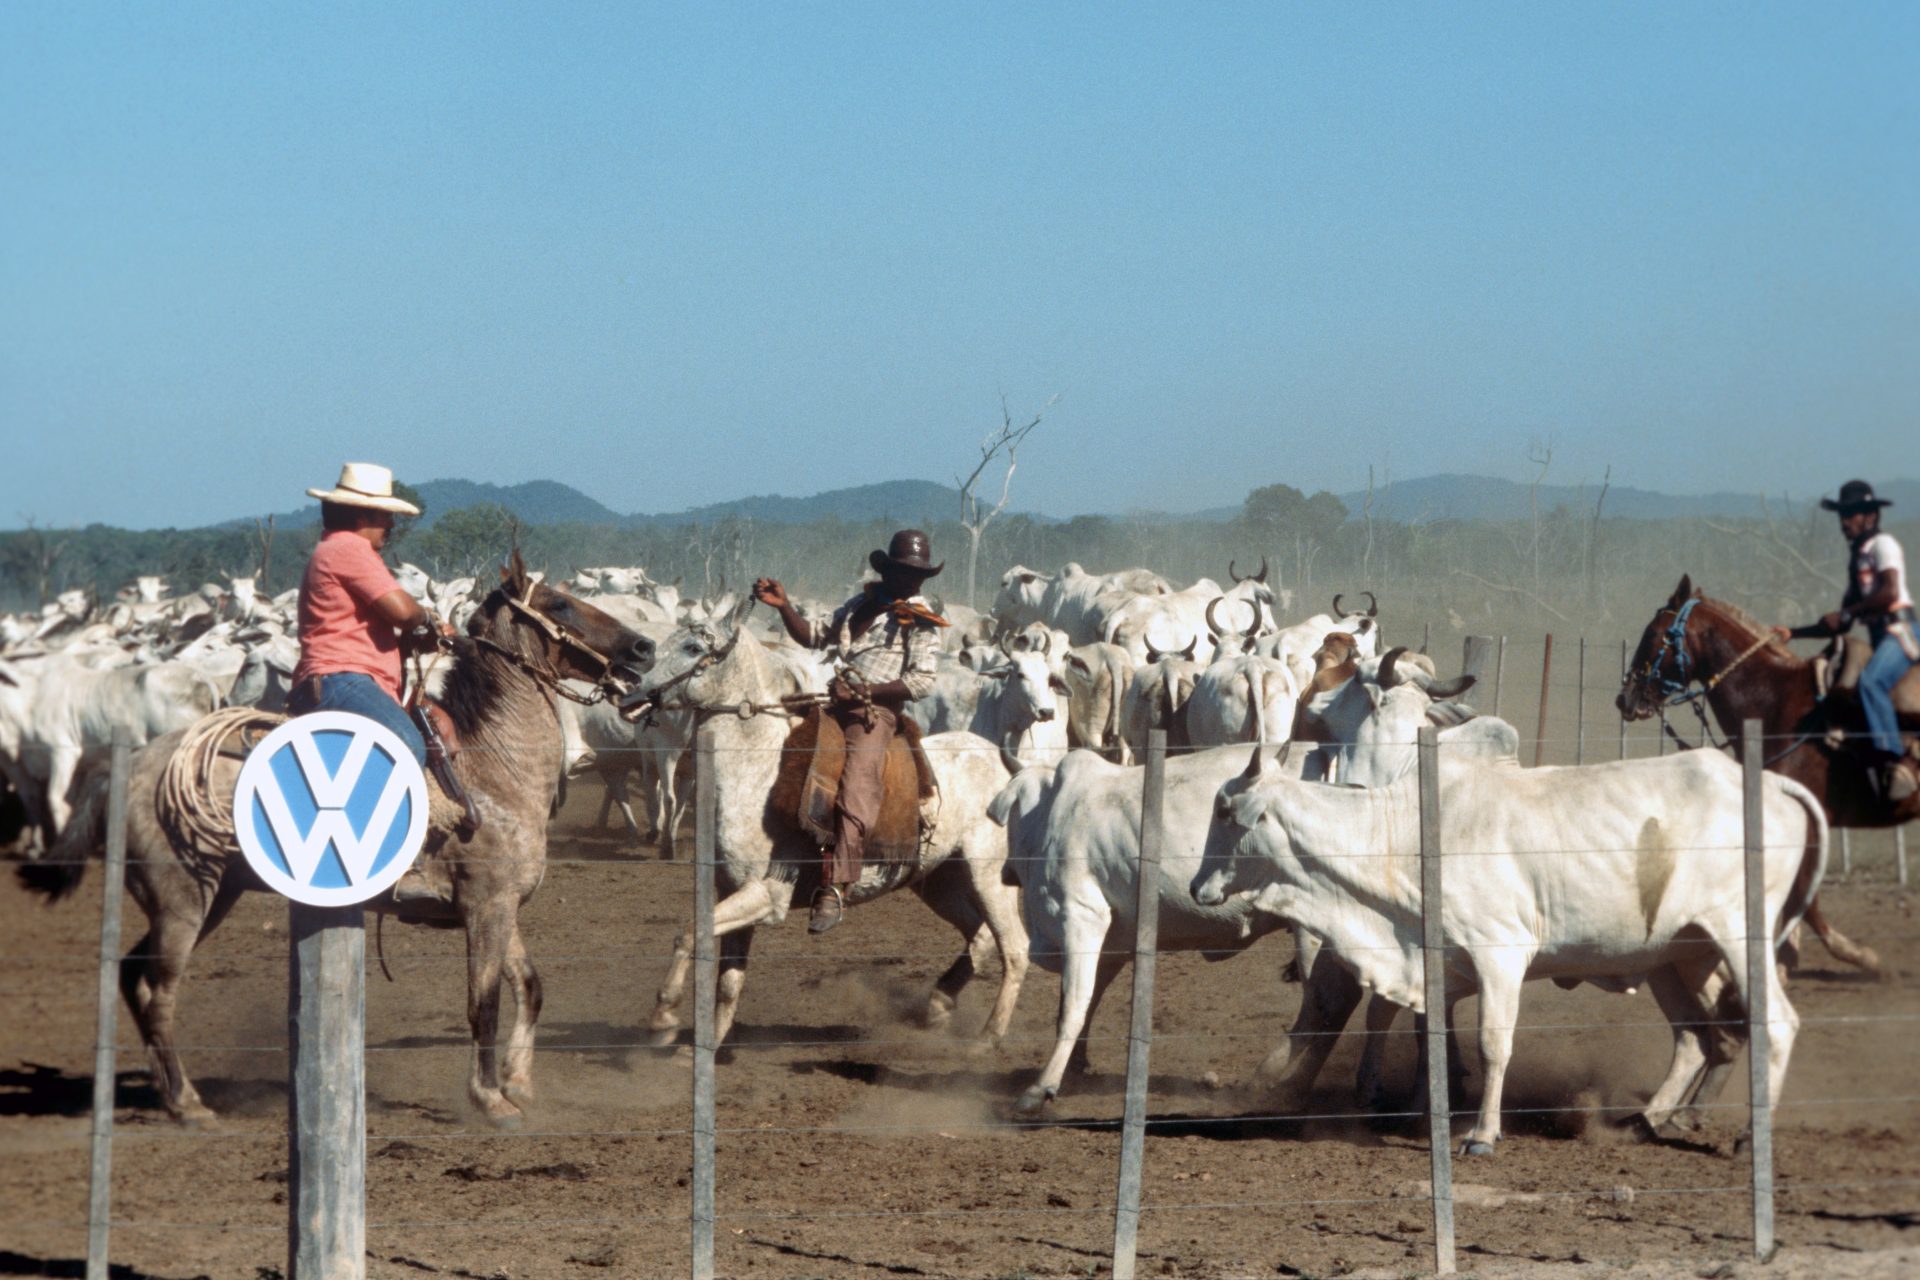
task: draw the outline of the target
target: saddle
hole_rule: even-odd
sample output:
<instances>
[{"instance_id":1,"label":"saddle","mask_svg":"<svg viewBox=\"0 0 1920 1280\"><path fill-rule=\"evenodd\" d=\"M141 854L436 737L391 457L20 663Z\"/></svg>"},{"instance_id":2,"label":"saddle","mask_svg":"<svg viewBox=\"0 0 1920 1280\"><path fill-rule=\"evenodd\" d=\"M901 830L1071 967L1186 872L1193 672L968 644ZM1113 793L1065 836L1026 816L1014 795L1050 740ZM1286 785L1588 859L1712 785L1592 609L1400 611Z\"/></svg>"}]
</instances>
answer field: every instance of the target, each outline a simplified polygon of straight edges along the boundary
<instances>
[{"instance_id":1,"label":"saddle","mask_svg":"<svg viewBox=\"0 0 1920 1280\"><path fill-rule=\"evenodd\" d=\"M772 812L797 826L824 847L834 844L835 809L846 752L843 731L834 719L815 706L789 735L783 747L781 765L770 801ZM898 732L889 744L884 772L885 793L880 816L867 837L866 855L877 862L917 863L921 841L921 805L938 794L937 784L921 743L921 729L904 713L898 717Z\"/></svg>"},{"instance_id":2,"label":"saddle","mask_svg":"<svg viewBox=\"0 0 1920 1280\"><path fill-rule=\"evenodd\" d=\"M1872 654L1872 647L1863 637L1850 634L1833 639L1813 661L1816 696L1824 701L1834 694L1846 695L1848 704L1856 703L1859 678ZM1920 665L1916 665L1893 689L1893 700L1896 713L1902 718L1920 721Z\"/></svg>"}]
</instances>

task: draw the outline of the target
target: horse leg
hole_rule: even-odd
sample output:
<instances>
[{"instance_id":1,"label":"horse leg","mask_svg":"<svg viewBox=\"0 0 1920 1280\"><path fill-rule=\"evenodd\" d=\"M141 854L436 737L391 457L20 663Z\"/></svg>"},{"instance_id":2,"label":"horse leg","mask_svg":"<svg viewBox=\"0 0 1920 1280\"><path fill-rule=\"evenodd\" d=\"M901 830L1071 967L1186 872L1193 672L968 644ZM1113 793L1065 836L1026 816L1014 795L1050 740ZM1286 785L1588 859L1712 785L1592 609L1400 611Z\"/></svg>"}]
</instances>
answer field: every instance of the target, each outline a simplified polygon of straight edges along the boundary
<instances>
[{"instance_id":1,"label":"horse leg","mask_svg":"<svg viewBox=\"0 0 1920 1280\"><path fill-rule=\"evenodd\" d=\"M180 1122L194 1123L213 1120L215 1114L206 1107L182 1068L172 1029L178 996L192 951L201 933L201 921L189 915L159 912L150 922L149 932L122 958L121 989L148 1050L152 1078L169 1114Z\"/></svg>"},{"instance_id":2,"label":"horse leg","mask_svg":"<svg viewBox=\"0 0 1920 1280\"><path fill-rule=\"evenodd\" d=\"M529 1110L533 1101L532 1063L536 1028L543 1002L543 983L527 952L522 934L516 919L509 941L503 974L515 998L515 1018L508 1039L501 1071L501 1089L507 1100L522 1111Z\"/></svg>"},{"instance_id":3,"label":"horse leg","mask_svg":"<svg viewBox=\"0 0 1920 1280\"><path fill-rule=\"evenodd\" d=\"M748 958L755 930L750 926L735 930L718 939L719 948L714 1027L714 1044L716 1049L725 1042L737 1016L739 1001L745 985Z\"/></svg>"},{"instance_id":4,"label":"horse leg","mask_svg":"<svg viewBox=\"0 0 1920 1280\"><path fill-rule=\"evenodd\" d=\"M614 799L614 779L603 773L603 798L594 823L595 832L603 831L607 828Z\"/></svg>"},{"instance_id":5,"label":"horse leg","mask_svg":"<svg viewBox=\"0 0 1920 1280\"><path fill-rule=\"evenodd\" d=\"M607 786L607 798L618 807L629 835L637 847L643 841L642 833L630 800L627 771L623 769L619 772L609 775Z\"/></svg>"},{"instance_id":6,"label":"horse leg","mask_svg":"<svg viewBox=\"0 0 1920 1280\"><path fill-rule=\"evenodd\" d=\"M656 1003L649 1021L649 1043L655 1047L670 1047L674 1042L680 1021L675 1009L683 996L693 960L694 933L691 929L676 937L667 975L656 996ZM784 914L785 904L768 879L759 879L751 882L716 905L714 926L716 938L742 928L747 928Z\"/></svg>"},{"instance_id":7,"label":"horse leg","mask_svg":"<svg viewBox=\"0 0 1920 1280\"><path fill-rule=\"evenodd\" d=\"M984 918L974 902L969 900L968 887L955 879L958 869L950 859L936 867L930 875L913 886L915 894L938 916L959 931L964 944L961 953L936 981L924 1014L924 1026L936 1030L948 1023L961 993L974 975L978 964L984 960L984 945L988 940Z\"/></svg>"},{"instance_id":8,"label":"horse leg","mask_svg":"<svg viewBox=\"0 0 1920 1280\"><path fill-rule=\"evenodd\" d=\"M498 1052L498 1022L502 979L515 926L510 912L490 903L466 912L468 964L468 1015L473 1047L472 1067L469 1082L469 1098L490 1122L502 1127L518 1123L522 1113L505 1095L500 1086Z\"/></svg>"},{"instance_id":9,"label":"horse leg","mask_svg":"<svg viewBox=\"0 0 1920 1280\"><path fill-rule=\"evenodd\" d=\"M1886 973L1877 954L1872 948L1855 943L1830 923L1825 916L1817 896L1808 906L1804 917L1805 921L1815 932L1824 946L1834 958L1879 977L1885 977Z\"/></svg>"}]
</instances>

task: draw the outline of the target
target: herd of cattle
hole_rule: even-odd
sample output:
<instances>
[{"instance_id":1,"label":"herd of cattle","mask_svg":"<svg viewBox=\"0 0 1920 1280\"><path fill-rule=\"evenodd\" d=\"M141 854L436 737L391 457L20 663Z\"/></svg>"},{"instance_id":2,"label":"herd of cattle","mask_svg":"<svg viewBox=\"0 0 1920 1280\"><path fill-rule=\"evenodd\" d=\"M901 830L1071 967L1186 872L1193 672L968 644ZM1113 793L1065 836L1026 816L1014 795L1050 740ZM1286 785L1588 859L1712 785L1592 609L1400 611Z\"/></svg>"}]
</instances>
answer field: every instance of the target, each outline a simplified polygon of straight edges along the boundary
<instances>
[{"instance_id":1,"label":"herd of cattle","mask_svg":"<svg viewBox=\"0 0 1920 1280\"><path fill-rule=\"evenodd\" d=\"M1422 1012L1419 829L1413 743L1422 724L1440 727L1448 1003L1479 994L1484 1100L1467 1148L1491 1152L1524 979L1652 992L1674 1030L1673 1066L1642 1117L1656 1128L1718 1085L1739 1039L1745 989L1741 779L1737 765L1712 751L1586 767L1521 769L1514 728L1459 701L1471 680L1442 681L1426 655L1382 647L1377 603L1298 618L1263 564L1256 574L1177 587L1153 572L1007 571L987 615L952 604L936 689L910 708L925 730L942 790L914 890L961 932L966 950L937 988L929 1014L944 1018L975 963L999 952L1003 981L986 1036L1003 1034L1029 960L1062 975L1056 1046L1019 1106L1042 1107L1084 1055L1087 1020L1132 950L1147 735L1162 728L1170 745L1159 864L1159 946L1232 955L1277 929L1293 929L1306 990L1294 1030L1261 1071L1298 1097L1326 1060L1339 1027L1365 1002L1368 1029L1382 1029L1402 1007ZM158 578L142 578L104 609L71 594L36 615L0 620L0 764L26 822L15 851L29 857L59 836L82 772L119 732L142 744L230 703L280 706L295 659L292 593L265 600L249 578L171 598ZM828 672L745 599L690 600L636 568L585 569L562 584L641 635L651 668L640 692L677 687L700 708L823 689ZM671 858L690 790L688 747L699 716L684 703L643 713L561 702L569 774L597 772L632 831ZM1783 941L1817 892L1826 859L1827 821L1813 797L1789 779L1766 777L1766 929ZM745 937L785 915L796 885L767 850L757 820L720 836L725 900L717 915L739 958L721 984L723 1036L744 984ZM472 580L441 584L404 565L401 584L455 627L476 604ZM1770 968L1767 996L1776 1100L1797 1020ZM680 983L670 976L651 1028L668 1040ZM1360 1087L1377 1088L1381 1037L1369 1036ZM731 735L782 732L729 715L707 721ZM720 770L765 769L745 751L715 756ZM628 800L636 777L646 800L644 826ZM817 619L838 601L795 603Z\"/></svg>"}]
</instances>

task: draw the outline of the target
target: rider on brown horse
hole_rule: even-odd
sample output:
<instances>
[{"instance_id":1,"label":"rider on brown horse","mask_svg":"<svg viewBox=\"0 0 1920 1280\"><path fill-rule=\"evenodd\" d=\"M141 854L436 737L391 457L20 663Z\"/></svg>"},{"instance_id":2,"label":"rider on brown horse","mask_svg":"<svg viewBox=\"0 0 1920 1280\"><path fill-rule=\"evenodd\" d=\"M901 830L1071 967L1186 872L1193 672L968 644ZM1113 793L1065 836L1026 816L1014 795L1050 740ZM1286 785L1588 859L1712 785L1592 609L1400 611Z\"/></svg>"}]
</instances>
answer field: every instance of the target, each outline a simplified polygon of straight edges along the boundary
<instances>
[{"instance_id":1,"label":"rider on brown horse","mask_svg":"<svg viewBox=\"0 0 1920 1280\"><path fill-rule=\"evenodd\" d=\"M1914 605L1905 577L1903 552L1898 542L1880 529L1880 510L1892 502L1877 497L1867 482L1853 479L1842 486L1837 500L1822 498L1821 507L1838 513L1841 530L1851 548L1847 588L1839 609L1806 626L1774 629L1778 635L1802 638L1844 635L1856 621L1865 622L1874 651L1858 680L1858 697L1879 759L1873 773L1883 798L1896 803L1911 797L1920 786L1920 774L1906 754L1893 699L1893 689L1920 658L1920 635L1916 634Z\"/></svg>"},{"instance_id":2,"label":"rider on brown horse","mask_svg":"<svg viewBox=\"0 0 1920 1280\"><path fill-rule=\"evenodd\" d=\"M840 923L845 905L844 890L858 881L867 833L879 816L884 795L883 773L886 755L904 705L932 689L939 646L936 628L947 625L918 590L945 566L929 564L929 539L917 529L894 533L887 551L873 550L868 561L881 576L837 609L827 626L818 632L796 611L778 580L759 578L753 586L754 599L777 609L789 635L804 648L833 649L840 669L828 685L828 710L844 733L847 753L839 788L834 847L826 854L822 889L815 896L809 916L809 931L820 934Z\"/></svg>"}]
</instances>

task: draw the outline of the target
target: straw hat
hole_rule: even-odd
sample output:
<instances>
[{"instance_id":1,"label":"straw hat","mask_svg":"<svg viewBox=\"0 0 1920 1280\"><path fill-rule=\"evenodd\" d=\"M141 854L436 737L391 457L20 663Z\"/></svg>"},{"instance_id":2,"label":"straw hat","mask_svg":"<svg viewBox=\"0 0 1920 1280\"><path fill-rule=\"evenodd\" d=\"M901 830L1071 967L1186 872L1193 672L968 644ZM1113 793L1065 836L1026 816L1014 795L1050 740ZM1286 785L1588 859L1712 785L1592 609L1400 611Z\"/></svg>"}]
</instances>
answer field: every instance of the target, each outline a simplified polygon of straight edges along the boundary
<instances>
[{"instance_id":1,"label":"straw hat","mask_svg":"<svg viewBox=\"0 0 1920 1280\"><path fill-rule=\"evenodd\" d=\"M418 516L422 513L417 506L393 495L393 474L389 468L373 464L349 462L343 465L339 480L332 490L308 488L307 495L330 503L376 509L401 515Z\"/></svg>"}]
</instances>

